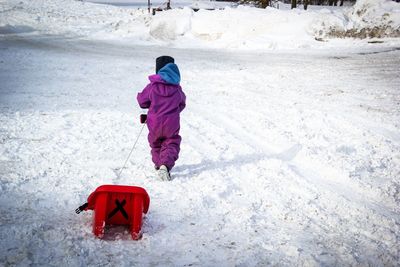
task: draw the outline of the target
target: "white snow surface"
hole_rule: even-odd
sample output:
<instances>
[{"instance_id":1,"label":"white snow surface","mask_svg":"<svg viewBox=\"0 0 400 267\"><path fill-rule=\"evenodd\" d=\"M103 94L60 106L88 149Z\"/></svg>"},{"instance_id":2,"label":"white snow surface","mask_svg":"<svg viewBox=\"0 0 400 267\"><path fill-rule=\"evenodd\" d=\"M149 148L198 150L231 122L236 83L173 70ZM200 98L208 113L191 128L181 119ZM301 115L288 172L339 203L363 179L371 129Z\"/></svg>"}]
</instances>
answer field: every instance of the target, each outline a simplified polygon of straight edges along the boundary
<instances>
[{"instance_id":1,"label":"white snow surface","mask_svg":"<svg viewBox=\"0 0 400 267\"><path fill-rule=\"evenodd\" d=\"M382 39L383 45L350 39L321 42L314 41L313 28L325 12L328 22L335 15L346 16L344 25L357 24L346 15L358 9L316 9L311 11L240 8L194 12L187 8L160 13L154 17L148 16L145 10L63 0L0 1L0 266L347 266L400 266L400 47L397 39ZM140 130L139 116L143 111L137 106L136 95L148 83L147 76L154 71L154 58L164 54L173 55L181 71L183 88L187 96L187 106L181 115L181 152L170 182L160 181L151 161L145 130L121 176L117 176ZM78 215L73 211L86 201L89 194L102 184L137 185L146 189L151 199L149 213L145 216L142 239L133 242L125 228L114 228L108 231L105 239L95 238L91 232L92 215L89 211ZM389 13L391 26L398 25L397 3L381 1L362 1L375 7L364 12L371 18L384 10ZM261 28L250 19L278 22L276 27ZM365 20L357 22L376 26L377 20ZM245 19L249 23L242 26L239 19ZM246 31L247 26L255 28L253 33ZM294 26L303 31L292 31L289 26Z\"/></svg>"}]
</instances>

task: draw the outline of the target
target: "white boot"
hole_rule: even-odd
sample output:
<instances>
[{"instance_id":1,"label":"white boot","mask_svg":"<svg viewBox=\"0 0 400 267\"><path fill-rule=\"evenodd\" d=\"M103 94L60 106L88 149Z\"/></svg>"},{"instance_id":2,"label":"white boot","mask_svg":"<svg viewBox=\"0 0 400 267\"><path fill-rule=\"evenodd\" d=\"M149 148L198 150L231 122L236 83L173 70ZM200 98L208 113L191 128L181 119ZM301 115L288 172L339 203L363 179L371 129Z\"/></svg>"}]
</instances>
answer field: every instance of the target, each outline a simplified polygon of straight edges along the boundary
<instances>
[{"instance_id":1,"label":"white boot","mask_svg":"<svg viewBox=\"0 0 400 267\"><path fill-rule=\"evenodd\" d=\"M168 169L165 165L161 165L158 171L158 174L161 180L166 181L170 181L171 179Z\"/></svg>"}]
</instances>

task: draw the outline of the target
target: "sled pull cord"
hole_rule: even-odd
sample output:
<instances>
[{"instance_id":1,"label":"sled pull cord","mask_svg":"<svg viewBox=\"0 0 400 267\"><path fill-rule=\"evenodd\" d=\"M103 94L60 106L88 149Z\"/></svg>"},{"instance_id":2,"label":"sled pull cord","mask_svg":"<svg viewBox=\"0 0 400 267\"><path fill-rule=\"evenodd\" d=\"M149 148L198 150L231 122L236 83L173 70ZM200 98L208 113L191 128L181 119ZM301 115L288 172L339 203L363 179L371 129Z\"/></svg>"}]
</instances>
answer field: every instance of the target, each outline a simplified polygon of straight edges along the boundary
<instances>
[{"instance_id":1,"label":"sled pull cord","mask_svg":"<svg viewBox=\"0 0 400 267\"><path fill-rule=\"evenodd\" d=\"M137 143L142 132L144 128L145 124L143 122L143 126L142 126L134 144L133 145L131 150L123 166L120 170L117 176L117 178L120 178L120 176L128 161ZM88 206L88 203L85 203L78 208L74 211L78 214L85 210Z\"/></svg>"},{"instance_id":2,"label":"sled pull cord","mask_svg":"<svg viewBox=\"0 0 400 267\"><path fill-rule=\"evenodd\" d=\"M120 170L118 176L117 174L117 178L120 178L120 176L128 161L135 147L142 132L144 128L145 124L144 123L136 139L135 143L134 143L132 148L123 166Z\"/></svg>"}]
</instances>

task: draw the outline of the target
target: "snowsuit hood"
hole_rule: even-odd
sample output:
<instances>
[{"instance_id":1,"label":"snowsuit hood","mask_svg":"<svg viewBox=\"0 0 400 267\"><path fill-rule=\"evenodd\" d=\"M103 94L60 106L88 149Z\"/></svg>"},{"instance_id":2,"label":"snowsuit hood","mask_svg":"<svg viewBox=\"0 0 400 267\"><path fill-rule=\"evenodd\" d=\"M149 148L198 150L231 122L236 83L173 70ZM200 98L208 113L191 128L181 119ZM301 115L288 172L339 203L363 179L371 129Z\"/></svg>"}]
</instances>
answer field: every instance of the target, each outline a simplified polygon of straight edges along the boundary
<instances>
[{"instance_id":1,"label":"snowsuit hood","mask_svg":"<svg viewBox=\"0 0 400 267\"><path fill-rule=\"evenodd\" d=\"M178 88L181 88L179 84L180 80L180 73L177 65L173 63L169 63L159 70L158 74L150 75L149 79L152 85L153 83L152 90L153 93L164 97L169 97L173 95L178 93Z\"/></svg>"},{"instance_id":2,"label":"snowsuit hood","mask_svg":"<svg viewBox=\"0 0 400 267\"><path fill-rule=\"evenodd\" d=\"M180 73L179 69L177 65L173 63L169 63L167 64L159 70L157 74L161 76L162 80L164 80L166 83L171 84L178 85L180 82Z\"/></svg>"}]
</instances>

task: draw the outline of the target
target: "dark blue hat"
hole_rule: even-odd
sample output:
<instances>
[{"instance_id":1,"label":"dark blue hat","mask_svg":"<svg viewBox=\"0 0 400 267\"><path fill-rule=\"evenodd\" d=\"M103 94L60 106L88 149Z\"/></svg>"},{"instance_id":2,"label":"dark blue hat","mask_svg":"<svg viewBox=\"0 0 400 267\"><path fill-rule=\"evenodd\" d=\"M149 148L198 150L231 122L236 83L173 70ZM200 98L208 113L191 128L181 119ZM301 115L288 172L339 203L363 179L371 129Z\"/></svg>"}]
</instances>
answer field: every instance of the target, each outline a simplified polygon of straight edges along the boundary
<instances>
[{"instance_id":1,"label":"dark blue hat","mask_svg":"<svg viewBox=\"0 0 400 267\"><path fill-rule=\"evenodd\" d=\"M174 58L173 58L169 56L161 56L156 59L156 73L167 64L170 63L174 63Z\"/></svg>"}]
</instances>

